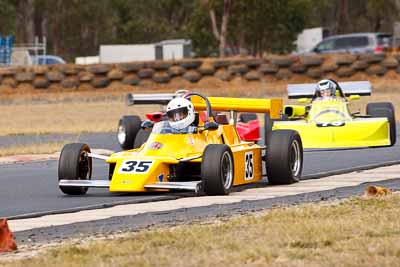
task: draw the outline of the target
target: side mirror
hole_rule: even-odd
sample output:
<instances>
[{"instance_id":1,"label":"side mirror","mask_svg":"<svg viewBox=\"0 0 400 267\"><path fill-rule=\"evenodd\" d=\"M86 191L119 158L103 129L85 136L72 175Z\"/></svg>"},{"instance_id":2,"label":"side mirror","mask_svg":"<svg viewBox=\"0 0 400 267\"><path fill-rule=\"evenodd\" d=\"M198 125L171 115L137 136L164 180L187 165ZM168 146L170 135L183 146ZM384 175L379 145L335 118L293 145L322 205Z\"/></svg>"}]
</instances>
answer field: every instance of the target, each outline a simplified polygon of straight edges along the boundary
<instances>
[{"instance_id":1,"label":"side mirror","mask_svg":"<svg viewBox=\"0 0 400 267\"><path fill-rule=\"evenodd\" d=\"M284 108L283 114L287 116L289 117L287 118L293 118L305 116L307 111L306 110L306 106L296 105L285 105Z\"/></svg>"},{"instance_id":2,"label":"side mirror","mask_svg":"<svg viewBox=\"0 0 400 267\"><path fill-rule=\"evenodd\" d=\"M128 93L126 96L125 101L128 106L134 105L134 97L132 93Z\"/></svg>"},{"instance_id":3,"label":"side mirror","mask_svg":"<svg viewBox=\"0 0 400 267\"><path fill-rule=\"evenodd\" d=\"M219 124L215 122L205 122L204 126L204 130L217 130L219 126Z\"/></svg>"},{"instance_id":4,"label":"side mirror","mask_svg":"<svg viewBox=\"0 0 400 267\"><path fill-rule=\"evenodd\" d=\"M154 125L154 122L149 120L146 120L142 122L141 127L142 129L146 130L148 129L152 129Z\"/></svg>"},{"instance_id":5,"label":"side mirror","mask_svg":"<svg viewBox=\"0 0 400 267\"><path fill-rule=\"evenodd\" d=\"M305 104L309 102L309 99L307 98L300 98L299 100L298 98L298 103Z\"/></svg>"},{"instance_id":6,"label":"side mirror","mask_svg":"<svg viewBox=\"0 0 400 267\"><path fill-rule=\"evenodd\" d=\"M350 95L349 100L351 101L355 100L359 100L360 99L360 95Z\"/></svg>"}]
</instances>

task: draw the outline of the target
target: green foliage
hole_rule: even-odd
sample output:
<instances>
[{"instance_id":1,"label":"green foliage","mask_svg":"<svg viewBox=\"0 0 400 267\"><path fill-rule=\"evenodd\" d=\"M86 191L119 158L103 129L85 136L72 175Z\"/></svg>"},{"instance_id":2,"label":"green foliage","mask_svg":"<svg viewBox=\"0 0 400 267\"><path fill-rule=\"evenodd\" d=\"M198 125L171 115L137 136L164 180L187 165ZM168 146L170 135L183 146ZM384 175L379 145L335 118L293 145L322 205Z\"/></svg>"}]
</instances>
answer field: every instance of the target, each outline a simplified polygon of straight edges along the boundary
<instances>
[{"instance_id":1,"label":"green foliage","mask_svg":"<svg viewBox=\"0 0 400 267\"><path fill-rule=\"evenodd\" d=\"M46 35L48 40L49 53L56 53L71 60L76 56L84 56L97 55L101 44L153 43L168 39L192 39L193 49L197 56L208 56L217 54L219 41L213 36L209 11L206 4L215 11L218 27L220 27L224 4L224 0L137 0L133 1L121 0L41 0L25 1L25 6L20 4L22 0L0 0L0 34L22 36L16 32L17 14L24 14L21 9L33 3L34 15L30 20L34 22L35 35ZM391 25L398 17L398 7L395 0L252 0L234 0L228 25L227 50L236 53L243 49L256 56L265 53L284 53L292 51L297 34L304 28L324 26L332 33L364 31L391 31ZM339 23L338 18L345 13L351 23ZM27 40L15 40L20 43Z\"/></svg>"},{"instance_id":2,"label":"green foliage","mask_svg":"<svg viewBox=\"0 0 400 267\"><path fill-rule=\"evenodd\" d=\"M197 5L194 9L186 31L188 38L192 40L193 46L193 51L197 57L205 57L209 56L218 55L218 43L212 33L211 29L211 25L209 15L207 10L199 5Z\"/></svg>"},{"instance_id":3,"label":"green foliage","mask_svg":"<svg viewBox=\"0 0 400 267\"><path fill-rule=\"evenodd\" d=\"M310 7L310 1L306 0L289 0L285 1L275 0L265 1L261 0L235 1L234 13L230 27L230 33L232 38L238 42L242 41L252 54L258 54L262 52L270 52L279 53L291 51L293 42L296 38L297 34L304 28L307 13Z\"/></svg>"},{"instance_id":4,"label":"green foliage","mask_svg":"<svg viewBox=\"0 0 400 267\"><path fill-rule=\"evenodd\" d=\"M14 20L15 22L16 14L15 5L10 5L10 1L4 0L0 0L0 34L3 35L14 35L15 33L15 25Z\"/></svg>"}]
</instances>

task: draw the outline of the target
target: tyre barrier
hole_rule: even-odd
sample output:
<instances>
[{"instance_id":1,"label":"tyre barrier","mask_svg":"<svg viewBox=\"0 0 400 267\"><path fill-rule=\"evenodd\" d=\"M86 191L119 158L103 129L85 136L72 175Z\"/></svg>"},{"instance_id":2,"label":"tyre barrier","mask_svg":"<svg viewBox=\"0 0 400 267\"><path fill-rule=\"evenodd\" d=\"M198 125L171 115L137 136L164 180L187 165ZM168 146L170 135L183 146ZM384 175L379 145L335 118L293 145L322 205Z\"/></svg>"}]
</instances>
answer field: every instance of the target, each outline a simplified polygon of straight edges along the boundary
<instances>
[{"instance_id":1,"label":"tyre barrier","mask_svg":"<svg viewBox=\"0 0 400 267\"><path fill-rule=\"evenodd\" d=\"M270 55L264 58L223 58L190 59L171 61L160 61L132 62L112 64L77 65L71 64L49 65L41 65L25 67L0 67L0 87L18 88L22 84L29 84L34 88L43 90L55 86L67 89L78 89L82 84L87 88L105 88L115 82L129 86L147 87L152 84L167 85L176 80L185 81L189 84L195 84L201 82L206 77L229 83L237 77L241 77L246 81L264 82L274 80L283 80L290 83L291 79L297 79L301 78L317 80L323 77L332 77L351 80L355 75L360 74L371 77L380 77L385 75L389 72L396 75L400 73L400 54L362 54L358 55L342 54L335 55L287 55Z\"/></svg>"}]
</instances>

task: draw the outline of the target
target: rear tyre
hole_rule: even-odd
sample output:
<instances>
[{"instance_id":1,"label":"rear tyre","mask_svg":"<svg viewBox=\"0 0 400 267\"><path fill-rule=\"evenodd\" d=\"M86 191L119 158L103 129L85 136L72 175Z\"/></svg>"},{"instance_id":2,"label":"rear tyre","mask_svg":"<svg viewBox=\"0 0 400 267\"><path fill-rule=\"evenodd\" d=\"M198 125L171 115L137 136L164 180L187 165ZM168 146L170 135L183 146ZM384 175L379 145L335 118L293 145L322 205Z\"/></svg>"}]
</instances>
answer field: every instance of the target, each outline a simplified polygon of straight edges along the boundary
<instances>
[{"instance_id":1,"label":"rear tyre","mask_svg":"<svg viewBox=\"0 0 400 267\"><path fill-rule=\"evenodd\" d=\"M141 120L139 116L123 116L119 121L117 136L118 143L120 144L121 148L125 150L132 149L134 148L134 142L137 134L141 128L140 129L141 124Z\"/></svg>"},{"instance_id":2,"label":"rear tyre","mask_svg":"<svg viewBox=\"0 0 400 267\"><path fill-rule=\"evenodd\" d=\"M138 148L147 141L151 133L151 130L140 129L137 134L135 139L133 148Z\"/></svg>"},{"instance_id":3,"label":"rear tyre","mask_svg":"<svg viewBox=\"0 0 400 267\"><path fill-rule=\"evenodd\" d=\"M299 181L302 172L303 164L303 149L300 136L297 131L291 130L276 130L271 133L270 145L267 147L266 162L266 170L268 179L271 184L290 184Z\"/></svg>"},{"instance_id":4,"label":"rear tyre","mask_svg":"<svg viewBox=\"0 0 400 267\"><path fill-rule=\"evenodd\" d=\"M395 112L393 104L390 102L377 102L375 103L368 103L366 109L366 113L372 117L385 117L388 119L390 130L390 146L393 146L396 142L397 133L396 132L396 127Z\"/></svg>"},{"instance_id":5,"label":"rear tyre","mask_svg":"<svg viewBox=\"0 0 400 267\"><path fill-rule=\"evenodd\" d=\"M274 121L270 118L270 114L269 113L265 113L264 118L264 132L265 144L268 148L270 142L273 125Z\"/></svg>"},{"instance_id":6,"label":"rear tyre","mask_svg":"<svg viewBox=\"0 0 400 267\"><path fill-rule=\"evenodd\" d=\"M213 144L209 144L206 148L203 154L202 162L201 167L201 172L202 180L204 188L204 192L208 195L228 195L233 185L234 175L234 163L232 153L230 149L227 145Z\"/></svg>"},{"instance_id":7,"label":"rear tyre","mask_svg":"<svg viewBox=\"0 0 400 267\"><path fill-rule=\"evenodd\" d=\"M87 144L79 143L72 143L64 146L61 152L59 160L58 171L58 180L90 180L92 173L92 159L86 155L90 153L90 149ZM87 193L88 187L81 187L59 186L60 190L64 193L70 195L82 195Z\"/></svg>"}]
</instances>

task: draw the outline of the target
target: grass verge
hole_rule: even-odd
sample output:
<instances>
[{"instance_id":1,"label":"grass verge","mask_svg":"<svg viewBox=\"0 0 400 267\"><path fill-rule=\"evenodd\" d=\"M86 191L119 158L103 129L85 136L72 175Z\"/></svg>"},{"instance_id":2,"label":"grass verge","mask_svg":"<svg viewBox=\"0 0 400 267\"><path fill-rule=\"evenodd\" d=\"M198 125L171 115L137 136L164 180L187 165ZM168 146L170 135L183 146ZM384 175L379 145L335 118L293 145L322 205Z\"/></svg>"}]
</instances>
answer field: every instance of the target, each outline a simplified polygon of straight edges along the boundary
<instances>
[{"instance_id":1,"label":"grass verge","mask_svg":"<svg viewBox=\"0 0 400 267\"><path fill-rule=\"evenodd\" d=\"M123 101L114 99L108 100L101 100L94 102L84 102L80 101L72 102L42 103L20 103L13 105L0 105L0 125L8 125L0 129L0 135L15 135L19 134L28 135L35 135L53 133L72 133L76 134L88 132L105 132L116 131L119 119L122 115L137 114L142 110L138 108L131 108L124 105ZM152 109L157 111L160 108L157 106Z\"/></svg>"},{"instance_id":2,"label":"grass verge","mask_svg":"<svg viewBox=\"0 0 400 267\"><path fill-rule=\"evenodd\" d=\"M380 198L368 199L359 197L331 204L310 204L293 207L269 210L265 212L232 218L222 221L146 230L128 234L121 238L111 239L110 235L106 240L86 242L81 240L74 244L47 250L35 257L11 262L2 262L3 266L43 267L48 266L211 266L382 266L399 266L400 258L400 220L398 220L400 195L394 194Z\"/></svg>"},{"instance_id":3,"label":"grass verge","mask_svg":"<svg viewBox=\"0 0 400 267\"><path fill-rule=\"evenodd\" d=\"M7 127L0 127L0 136L24 134L25 135L32 135L54 133L72 133L76 134L90 132L116 132L118 123L121 116L126 115L138 115L143 116L147 112L160 111L159 105L141 106L126 106L123 100L125 93L108 95L105 93L102 95L97 94L95 98L90 98L91 95L75 93L59 93L59 95L43 95L33 98L18 98L0 105L0 124ZM360 98L362 100L351 103L352 111L359 111L364 115L367 102L392 101L396 108L400 106L400 95L388 93L377 93L373 96ZM264 95L260 90L250 97L271 97ZM289 103L286 99L285 93L276 93L273 97L281 97L285 99L285 103ZM400 119L400 109L396 109L396 117ZM230 92L230 95L234 95L238 92Z\"/></svg>"},{"instance_id":4,"label":"grass verge","mask_svg":"<svg viewBox=\"0 0 400 267\"><path fill-rule=\"evenodd\" d=\"M61 150L65 144L72 142L73 141L66 141L60 142L38 143L34 143L26 145L17 145L4 148L0 148L0 157L12 155L16 155L37 154L48 154L57 152L61 151Z\"/></svg>"}]
</instances>

